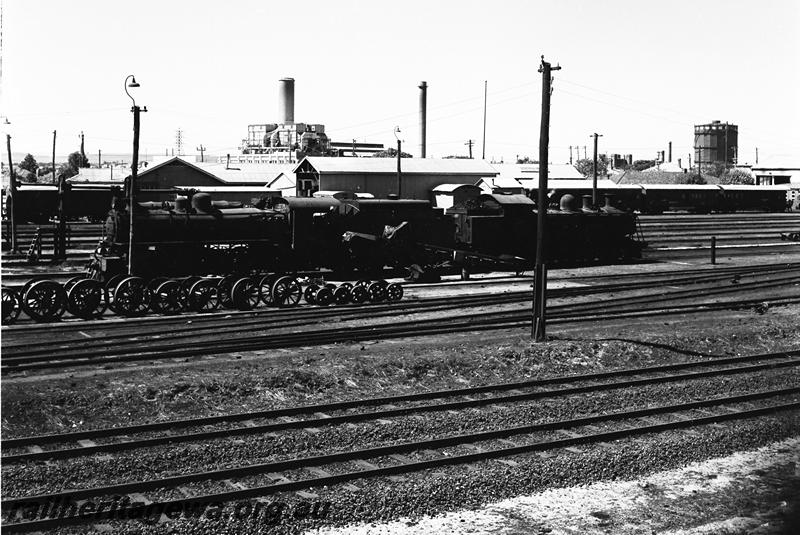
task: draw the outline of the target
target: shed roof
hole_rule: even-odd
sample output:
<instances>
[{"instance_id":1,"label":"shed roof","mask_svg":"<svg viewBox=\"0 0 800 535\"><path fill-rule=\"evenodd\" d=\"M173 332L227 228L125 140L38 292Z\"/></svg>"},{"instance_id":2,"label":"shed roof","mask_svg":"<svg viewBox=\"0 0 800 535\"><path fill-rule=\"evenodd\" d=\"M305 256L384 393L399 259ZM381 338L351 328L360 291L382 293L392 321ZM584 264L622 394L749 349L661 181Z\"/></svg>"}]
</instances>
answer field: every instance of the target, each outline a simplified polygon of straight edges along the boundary
<instances>
[{"instance_id":1,"label":"shed roof","mask_svg":"<svg viewBox=\"0 0 800 535\"><path fill-rule=\"evenodd\" d=\"M524 179L534 179L538 180L539 168L539 163L527 164L502 164L492 163L492 167L496 169L500 176L507 177L519 180ZM586 178L572 165L566 164L549 163L548 166L548 178L553 180L564 179L582 179Z\"/></svg>"},{"instance_id":2,"label":"shed roof","mask_svg":"<svg viewBox=\"0 0 800 535\"><path fill-rule=\"evenodd\" d=\"M68 182L75 184L80 183L99 183L103 184L116 183L123 184L124 178L130 174L129 166L112 168L111 167L97 168L80 168L78 174L68 179Z\"/></svg>"},{"instance_id":3,"label":"shed roof","mask_svg":"<svg viewBox=\"0 0 800 535\"><path fill-rule=\"evenodd\" d=\"M294 167L293 171L296 172L305 165L309 165L319 174L330 174L355 173L362 174L394 174L397 170L397 163L395 158L346 158L324 157L306 157ZM403 158L401 164L401 170L403 174L468 175L482 177L495 176L499 173L489 164L482 160L457 159Z\"/></svg>"},{"instance_id":4,"label":"shed roof","mask_svg":"<svg viewBox=\"0 0 800 535\"><path fill-rule=\"evenodd\" d=\"M209 176L222 183L221 185L267 185L277 180L281 175L290 173L293 165L271 164L238 164L228 167L226 163L210 162L193 162L183 157L175 156L138 172L140 177L160 168L177 162Z\"/></svg>"}]
</instances>

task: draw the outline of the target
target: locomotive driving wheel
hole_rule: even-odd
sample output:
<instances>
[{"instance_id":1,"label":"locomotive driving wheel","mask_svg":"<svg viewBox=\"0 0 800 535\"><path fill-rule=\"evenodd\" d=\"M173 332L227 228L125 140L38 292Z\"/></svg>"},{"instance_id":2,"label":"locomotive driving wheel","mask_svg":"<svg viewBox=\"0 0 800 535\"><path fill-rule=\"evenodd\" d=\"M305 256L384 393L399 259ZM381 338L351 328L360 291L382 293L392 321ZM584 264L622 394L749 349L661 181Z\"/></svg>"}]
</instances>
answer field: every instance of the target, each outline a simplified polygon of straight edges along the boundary
<instances>
[{"instance_id":1,"label":"locomotive driving wheel","mask_svg":"<svg viewBox=\"0 0 800 535\"><path fill-rule=\"evenodd\" d=\"M388 301L393 302L401 300L404 294L404 290L401 284L394 283L389 285L386 289L387 299Z\"/></svg>"},{"instance_id":2,"label":"locomotive driving wheel","mask_svg":"<svg viewBox=\"0 0 800 535\"><path fill-rule=\"evenodd\" d=\"M21 311L21 303L19 295L15 290L8 288L2 288L2 325L9 325L15 322Z\"/></svg>"},{"instance_id":3,"label":"locomotive driving wheel","mask_svg":"<svg viewBox=\"0 0 800 535\"><path fill-rule=\"evenodd\" d=\"M385 286L379 281L373 283L368 286L367 291L370 302L379 302L384 301L387 297L387 291Z\"/></svg>"},{"instance_id":4,"label":"locomotive driving wheel","mask_svg":"<svg viewBox=\"0 0 800 535\"><path fill-rule=\"evenodd\" d=\"M196 312L210 312L216 310L220 304L219 292L216 285L215 281L208 279L200 279L192 285L188 293L188 301L190 309Z\"/></svg>"},{"instance_id":5,"label":"locomotive driving wheel","mask_svg":"<svg viewBox=\"0 0 800 535\"><path fill-rule=\"evenodd\" d=\"M91 279L82 279L71 285L67 292L67 309L73 315L85 319L93 319L98 317L104 313L107 307L107 292L103 285L98 281Z\"/></svg>"},{"instance_id":6,"label":"locomotive driving wheel","mask_svg":"<svg viewBox=\"0 0 800 535\"><path fill-rule=\"evenodd\" d=\"M221 307L230 308L235 306L232 300L232 293L234 284L239 281L239 277L231 275L223 277L217 284L219 296Z\"/></svg>"},{"instance_id":7,"label":"locomotive driving wheel","mask_svg":"<svg viewBox=\"0 0 800 535\"><path fill-rule=\"evenodd\" d=\"M37 321L51 321L61 316L65 312L67 300L62 286L55 282L50 280L40 280L35 282L26 289L22 296L22 301L21 306L28 316Z\"/></svg>"},{"instance_id":8,"label":"locomotive driving wheel","mask_svg":"<svg viewBox=\"0 0 800 535\"><path fill-rule=\"evenodd\" d=\"M183 293L179 282L175 280L164 280L156 289L153 293L151 301L151 308L155 311L164 314L176 314L182 311L184 307Z\"/></svg>"},{"instance_id":9,"label":"locomotive driving wheel","mask_svg":"<svg viewBox=\"0 0 800 535\"><path fill-rule=\"evenodd\" d=\"M261 299L264 304L269 306L273 304L272 286L276 280L277 276L276 274L269 274L262 277L259 282L259 294Z\"/></svg>"},{"instance_id":10,"label":"locomotive driving wheel","mask_svg":"<svg viewBox=\"0 0 800 535\"><path fill-rule=\"evenodd\" d=\"M282 276L274 284L272 288L273 303L280 307L287 307L296 306L300 301L302 294L302 289L297 280L289 276Z\"/></svg>"},{"instance_id":11,"label":"locomotive driving wheel","mask_svg":"<svg viewBox=\"0 0 800 535\"><path fill-rule=\"evenodd\" d=\"M118 283L122 281L127 275L115 275L108 280L105 284L106 291L110 294L112 294Z\"/></svg>"},{"instance_id":12,"label":"locomotive driving wheel","mask_svg":"<svg viewBox=\"0 0 800 535\"><path fill-rule=\"evenodd\" d=\"M246 277L238 279L233 286L231 294L231 300L235 308L243 311L252 309L258 305L260 298L260 287L252 278Z\"/></svg>"},{"instance_id":13,"label":"locomotive driving wheel","mask_svg":"<svg viewBox=\"0 0 800 535\"><path fill-rule=\"evenodd\" d=\"M355 285L350 292L350 298L353 303L360 304L365 302L369 297L368 291L364 285Z\"/></svg>"},{"instance_id":14,"label":"locomotive driving wheel","mask_svg":"<svg viewBox=\"0 0 800 535\"><path fill-rule=\"evenodd\" d=\"M125 316L130 317L142 315L148 310L151 299L151 292L147 287L143 279L139 277L127 277L118 283L113 293L114 297L113 310L119 314Z\"/></svg>"},{"instance_id":15,"label":"locomotive driving wheel","mask_svg":"<svg viewBox=\"0 0 800 535\"><path fill-rule=\"evenodd\" d=\"M70 289L79 281L84 279L85 278L82 274L81 276L76 276L71 278L66 282L64 283L63 288L64 286L64 291L68 294Z\"/></svg>"}]
</instances>

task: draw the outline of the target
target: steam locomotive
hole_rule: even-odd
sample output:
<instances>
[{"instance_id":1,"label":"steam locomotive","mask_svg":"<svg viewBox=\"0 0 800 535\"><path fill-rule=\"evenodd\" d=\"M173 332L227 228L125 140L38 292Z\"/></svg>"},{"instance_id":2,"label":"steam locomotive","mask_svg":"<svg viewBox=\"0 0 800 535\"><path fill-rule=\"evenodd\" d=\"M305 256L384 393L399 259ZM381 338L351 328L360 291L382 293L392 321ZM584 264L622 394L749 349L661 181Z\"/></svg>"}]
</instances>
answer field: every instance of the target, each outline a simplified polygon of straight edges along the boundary
<instances>
[{"instance_id":1,"label":"steam locomotive","mask_svg":"<svg viewBox=\"0 0 800 535\"><path fill-rule=\"evenodd\" d=\"M524 195L478 194L446 210L432 208L430 202L420 200L332 198L266 198L256 207L244 208L240 204L212 200L209 194L189 191L172 202L137 203L134 207L134 230L132 247L130 241L130 214L123 197L116 197L105 224L104 237L89 263L87 276L69 281L63 288L51 281L34 281L22 289L21 301L29 316L43 321L55 319L66 310L79 317L92 318L102 314L108 305L120 315L134 316L150 310L167 314L183 310L208 311L224 306L247 311L261 303L280 306L294 306L302 299L318 305L390 301L402 298L402 286L379 280L386 267L409 268L412 279L433 275L445 265L469 270L500 267L520 272L532 264L536 232L536 204ZM578 206L574 196L564 195L558 210L548 210L546 250L549 264L624 261L639 257L643 243L636 240L636 216L607 205L598 210ZM360 279L355 285L301 284L297 272L325 268Z\"/></svg>"}]
</instances>

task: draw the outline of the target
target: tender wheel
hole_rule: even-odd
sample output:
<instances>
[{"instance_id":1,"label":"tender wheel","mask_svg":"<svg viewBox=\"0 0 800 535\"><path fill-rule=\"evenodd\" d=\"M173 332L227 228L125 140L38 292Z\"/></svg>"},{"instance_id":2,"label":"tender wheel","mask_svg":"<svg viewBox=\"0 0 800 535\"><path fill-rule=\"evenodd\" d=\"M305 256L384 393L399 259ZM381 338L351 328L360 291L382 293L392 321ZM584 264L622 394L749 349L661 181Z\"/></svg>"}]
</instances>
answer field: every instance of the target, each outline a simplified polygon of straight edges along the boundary
<instances>
[{"instance_id":1,"label":"tender wheel","mask_svg":"<svg viewBox=\"0 0 800 535\"><path fill-rule=\"evenodd\" d=\"M120 282L116 287L114 291L113 310L119 314L125 316L130 317L142 315L148 310L151 299L151 294L143 279L136 277L127 277Z\"/></svg>"},{"instance_id":2,"label":"tender wheel","mask_svg":"<svg viewBox=\"0 0 800 535\"><path fill-rule=\"evenodd\" d=\"M336 284L332 283L328 283L324 284L324 287L328 288L333 292L337 288Z\"/></svg>"},{"instance_id":3,"label":"tender wheel","mask_svg":"<svg viewBox=\"0 0 800 535\"><path fill-rule=\"evenodd\" d=\"M384 301L387 297L387 293L386 288L379 282L371 283L367 289L369 300L374 303Z\"/></svg>"},{"instance_id":4,"label":"tender wheel","mask_svg":"<svg viewBox=\"0 0 800 535\"><path fill-rule=\"evenodd\" d=\"M310 284L305 288L304 293L304 299L306 303L311 304L315 304L315 296L318 290L319 290L319 286L315 284Z\"/></svg>"},{"instance_id":5,"label":"tender wheel","mask_svg":"<svg viewBox=\"0 0 800 535\"><path fill-rule=\"evenodd\" d=\"M257 306L260 300L259 289L259 285L249 278L241 278L234 284L232 289L231 298L233 305L236 309L244 311L253 309Z\"/></svg>"},{"instance_id":6,"label":"tender wheel","mask_svg":"<svg viewBox=\"0 0 800 535\"><path fill-rule=\"evenodd\" d=\"M235 276L226 276L219 280L217 285L221 306L228 308L235 307L234 303L232 299L232 295L234 284L240 279Z\"/></svg>"},{"instance_id":7,"label":"tender wheel","mask_svg":"<svg viewBox=\"0 0 800 535\"><path fill-rule=\"evenodd\" d=\"M21 301L19 295L15 290L8 288L2 288L2 325L9 325L15 322L20 313L21 309Z\"/></svg>"},{"instance_id":8,"label":"tender wheel","mask_svg":"<svg viewBox=\"0 0 800 535\"><path fill-rule=\"evenodd\" d=\"M36 321L51 321L60 317L66 309L67 299L62 286L55 282L50 280L41 280L33 283L23 294L22 299L21 306L27 315Z\"/></svg>"},{"instance_id":9,"label":"tender wheel","mask_svg":"<svg viewBox=\"0 0 800 535\"><path fill-rule=\"evenodd\" d=\"M341 305L346 304L351 301L351 289L347 287L343 284L336 289L333 294L334 301L337 305Z\"/></svg>"},{"instance_id":10,"label":"tender wheel","mask_svg":"<svg viewBox=\"0 0 800 535\"><path fill-rule=\"evenodd\" d=\"M262 301L265 305L270 306L273 304L272 287L278 276L274 274L270 274L262 277L259 283L259 294Z\"/></svg>"},{"instance_id":11,"label":"tender wheel","mask_svg":"<svg viewBox=\"0 0 800 535\"><path fill-rule=\"evenodd\" d=\"M321 306L326 306L332 303L334 299L333 291L329 287L325 286L326 287L319 288L314 296L315 303Z\"/></svg>"},{"instance_id":12,"label":"tender wheel","mask_svg":"<svg viewBox=\"0 0 800 535\"><path fill-rule=\"evenodd\" d=\"M105 287L98 281L91 279L84 279L74 283L67 292L67 309L73 315L85 319L93 319L98 317L104 313L107 307L108 296Z\"/></svg>"},{"instance_id":13,"label":"tender wheel","mask_svg":"<svg viewBox=\"0 0 800 535\"><path fill-rule=\"evenodd\" d=\"M393 302L401 300L404 294L404 290L401 284L394 283L389 285L386 289L387 297L388 301Z\"/></svg>"},{"instance_id":14,"label":"tender wheel","mask_svg":"<svg viewBox=\"0 0 800 535\"><path fill-rule=\"evenodd\" d=\"M376 281L376 282L385 288L388 288L389 285L388 281L381 279L382 280Z\"/></svg>"},{"instance_id":15,"label":"tender wheel","mask_svg":"<svg viewBox=\"0 0 800 535\"><path fill-rule=\"evenodd\" d=\"M371 284L371 281L366 279L364 279L357 281L355 284L356 287L360 286L367 287Z\"/></svg>"},{"instance_id":16,"label":"tender wheel","mask_svg":"<svg viewBox=\"0 0 800 535\"><path fill-rule=\"evenodd\" d=\"M188 301L190 309L196 312L208 312L216 310L220 304L219 292L216 285L215 281L208 279L202 279L195 282L191 287L188 293Z\"/></svg>"},{"instance_id":17,"label":"tender wheel","mask_svg":"<svg viewBox=\"0 0 800 535\"><path fill-rule=\"evenodd\" d=\"M280 307L285 307L296 306L300 301L302 294L302 289L299 283L293 277L285 276L278 279L274 284L272 289L273 303Z\"/></svg>"},{"instance_id":18,"label":"tender wheel","mask_svg":"<svg viewBox=\"0 0 800 535\"><path fill-rule=\"evenodd\" d=\"M348 282L344 282L338 287L340 288L344 288L348 290L348 291L353 289L353 284L352 284Z\"/></svg>"},{"instance_id":19,"label":"tender wheel","mask_svg":"<svg viewBox=\"0 0 800 535\"><path fill-rule=\"evenodd\" d=\"M353 303L360 304L365 302L369 299L369 294L366 287L362 285L355 285L351 291L351 299Z\"/></svg>"},{"instance_id":20,"label":"tender wheel","mask_svg":"<svg viewBox=\"0 0 800 535\"><path fill-rule=\"evenodd\" d=\"M182 311L185 303L183 294L180 283L175 280L166 280L159 285L154 292L151 301L151 308L158 313L167 314L176 314Z\"/></svg>"}]
</instances>

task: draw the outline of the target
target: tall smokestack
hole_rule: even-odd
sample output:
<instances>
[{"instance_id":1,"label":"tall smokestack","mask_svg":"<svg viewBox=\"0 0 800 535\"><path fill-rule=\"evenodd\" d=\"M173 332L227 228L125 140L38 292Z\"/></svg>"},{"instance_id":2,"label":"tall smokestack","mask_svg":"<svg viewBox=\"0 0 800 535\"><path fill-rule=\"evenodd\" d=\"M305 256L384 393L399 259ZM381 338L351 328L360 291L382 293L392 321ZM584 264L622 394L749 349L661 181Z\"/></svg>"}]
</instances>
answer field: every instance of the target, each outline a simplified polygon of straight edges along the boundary
<instances>
[{"instance_id":1,"label":"tall smokestack","mask_svg":"<svg viewBox=\"0 0 800 535\"><path fill-rule=\"evenodd\" d=\"M294 124L294 78L284 78L279 81L279 91L278 116L282 124Z\"/></svg>"},{"instance_id":2,"label":"tall smokestack","mask_svg":"<svg viewBox=\"0 0 800 535\"><path fill-rule=\"evenodd\" d=\"M671 162L672 162L672 142L670 141L668 145L668 161Z\"/></svg>"},{"instance_id":3,"label":"tall smokestack","mask_svg":"<svg viewBox=\"0 0 800 535\"><path fill-rule=\"evenodd\" d=\"M427 85L426 81L422 81L419 86L420 92L420 158L426 158L426 114L427 92Z\"/></svg>"}]
</instances>

